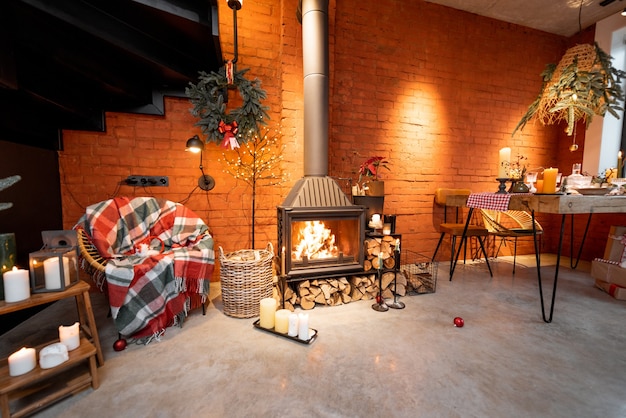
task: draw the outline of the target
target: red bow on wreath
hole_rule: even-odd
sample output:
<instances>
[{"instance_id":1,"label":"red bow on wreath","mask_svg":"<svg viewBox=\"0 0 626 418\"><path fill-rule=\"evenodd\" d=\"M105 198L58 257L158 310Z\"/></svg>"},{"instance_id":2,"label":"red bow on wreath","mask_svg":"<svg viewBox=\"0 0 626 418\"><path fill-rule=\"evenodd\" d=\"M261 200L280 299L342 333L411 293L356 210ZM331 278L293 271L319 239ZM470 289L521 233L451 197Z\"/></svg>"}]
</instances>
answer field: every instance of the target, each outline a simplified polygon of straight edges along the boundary
<instances>
[{"instance_id":1,"label":"red bow on wreath","mask_svg":"<svg viewBox=\"0 0 626 418\"><path fill-rule=\"evenodd\" d=\"M239 145L235 135L238 133L238 126L236 121L230 122L232 123L227 124L223 121L219 121L218 130L223 136L222 147L226 148L230 145L231 150L234 150L235 148L239 148Z\"/></svg>"}]
</instances>

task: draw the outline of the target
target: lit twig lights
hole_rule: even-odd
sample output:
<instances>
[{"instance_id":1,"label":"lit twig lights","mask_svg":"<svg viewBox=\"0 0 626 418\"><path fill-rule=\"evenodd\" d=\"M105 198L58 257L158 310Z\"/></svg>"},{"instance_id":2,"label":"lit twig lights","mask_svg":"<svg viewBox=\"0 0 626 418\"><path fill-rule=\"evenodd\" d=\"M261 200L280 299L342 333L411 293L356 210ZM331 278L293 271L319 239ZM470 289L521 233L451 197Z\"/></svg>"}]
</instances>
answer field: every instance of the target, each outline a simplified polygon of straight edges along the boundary
<instances>
[{"instance_id":1,"label":"lit twig lights","mask_svg":"<svg viewBox=\"0 0 626 418\"><path fill-rule=\"evenodd\" d=\"M266 127L261 127L260 131L261 135L256 135L249 141L243 143L241 147L237 148L231 152L223 153L223 160L226 166L225 172L231 175L236 179L245 181L254 188L257 182L262 181L266 182L271 186L281 184L288 180L288 173L285 173L280 166L286 146L279 143L282 136L280 129L273 129Z\"/></svg>"},{"instance_id":2,"label":"lit twig lights","mask_svg":"<svg viewBox=\"0 0 626 418\"><path fill-rule=\"evenodd\" d=\"M222 153L223 161L226 167L223 171L231 175L236 179L244 181L252 187L252 249L255 244L255 236L254 232L255 218L256 189L257 183L262 182L269 187L279 185L287 181L289 174L283 170L281 166L285 145L281 145L282 133L279 129L262 126L260 130L260 135L254 135L251 140L243 142L241 146L229 152Z\"/></svg>"}]
</instances>

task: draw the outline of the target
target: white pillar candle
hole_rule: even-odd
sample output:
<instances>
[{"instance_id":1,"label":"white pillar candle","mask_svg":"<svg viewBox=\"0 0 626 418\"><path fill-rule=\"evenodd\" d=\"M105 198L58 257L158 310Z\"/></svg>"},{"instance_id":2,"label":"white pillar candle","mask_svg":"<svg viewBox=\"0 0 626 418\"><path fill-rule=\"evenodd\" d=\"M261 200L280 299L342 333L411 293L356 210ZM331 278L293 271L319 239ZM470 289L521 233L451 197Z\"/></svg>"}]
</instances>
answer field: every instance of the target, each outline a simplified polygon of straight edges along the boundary
<instances>
[{"instance_id":1,"label":"white pillar candle","mask_svg":"<svg viewBox=\"0 0 626 418\"><path fill-rule=\"evenodd\" d=\"M8 358L9 372L10 376L17 376L22 375L29 372L35 368L36 364L36 352L34 348L29 348L23 347L23 348L12 354Z\"/></svg>"},{"instance_id":2,"label":"white pillar candle","mask_svg":"<svg viewBox=\"0 0 626 418\"><path fill-rule=\"evenodd\" d=\"M61 272L59 264L59 257L52 257L45 260L44 261L45 289L61 289ZM62 257L63 259L63 270L65 287L69 285L69 261L66 257Z\"/></svg>"},{"instance_id":3,"label":"white pillar candle","mask_svg":"<svg viewBox=\"0 0 626 418\"><path fill-rule=\"evenodd\" d=\"M298 315L292 312L289 316L288 335L291 337L297 337L299 329L298 328L299 321L298 320Z\"/></svg>"},{"instance_id":4,"label":"white pillar candle","mask_svg":"<svg viewBox=\"0 0 626 418\"><path fill-rule=\"evenodd\" d=\"M15 302L28 299L30 296L29 271L13 267L13 269L4 273L3 278L4 293L6 302Z\"/></svg>"},{"instance_id":5,"label":"white pillar candle","mask_svg":"<svg viewBox=\"0 0 626 418\"><path fill-rule=\"evenodd\" d=\"M276 332L284 334L288 333L289 325L289 316L291 311L287 309L281 309L276 311L275 316L275 323L274 327Z\"/></svg>"},{"instance_id":6,"label":"white pillar candle","mask_svg":"<svg viewBox=\"0 0 626 418\"><path fill-rule=\"evenodd\" d=\"M66 346L69 351L73 350L79 347L80 343L79 328L79 323L75 322L72 326L59 326L59 336L60 342Z\"/></svg>"},{"instance_id":7,"label":"white pillar candle","mask_svg":"<svg viewBox=\"0 0 626 418\"><path fill-rule=\"evenodd\" d=\"M499 155L498 178L508 178L508 172L510 164L511 156L511 148L507 147L500 149Z\"/></svg>"},{"instance_id":8,"label":"white pillar candle","mask_svg":"<svg viewBox=\"0 0 626 418\"><path fill-rule=\"evenodd\" d=\"M272 298L265 298L260 300L260 327L268 329L274 328L275 317L276 307L276 300Z\"/></svg>"},{"instance_id":9,"label":"white pillar candle","mask_svg":"<svg viewBox=\"0 0 626 418\"><path fill-rule=\"evenodd\" d=\"M309 315L305 313L302 313L298 314L298 338L301 340L308 340L309 338L309 328L308 323Z\"/></svg>"},{"instance_id":10,"label":"white pillar candle","mask_svg":"<svg viewBox=\"0 0 626 418\"><path fill-rule=\"evenodd\" d=\"M64 344L60 343L54 343L45 347L40 351L39 356L39 364L42 369L47 369L58 366L69 359L68 349Z\"/></svg>"},{"instance_id":11,"label":"white pillar candle","mask_svg":"<svg viewBox=\"0 0 626 418\"><path fill-rule=\"evenodd\" d=\"M381 219L381 218L380 214L373 214L371 219L372 223L379 223Z\"/></svg>"}]
</instances>

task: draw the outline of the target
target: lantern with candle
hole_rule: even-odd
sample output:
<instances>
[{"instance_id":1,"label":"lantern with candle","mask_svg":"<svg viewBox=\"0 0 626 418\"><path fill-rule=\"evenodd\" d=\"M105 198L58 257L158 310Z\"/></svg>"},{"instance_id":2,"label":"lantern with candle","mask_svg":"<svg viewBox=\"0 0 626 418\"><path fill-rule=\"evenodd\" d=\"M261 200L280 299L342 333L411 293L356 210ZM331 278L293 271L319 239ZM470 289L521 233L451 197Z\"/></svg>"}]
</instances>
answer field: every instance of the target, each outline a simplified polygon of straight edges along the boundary
<instances>
[{"instance_id":1,"label":"lantern with candle","mask_svg":"<svg viewBox=\"0 0 626 418\"><path fill-rule=\"evenodd\" d=\"M76 231L71 230L67 231L42 231L42 237L44 242L44 246L40 251L29 253L31 291L35 293L63 291L67 288L75 284L79 281L78 263L77 240Z\"/></svg>"}]
</instances>

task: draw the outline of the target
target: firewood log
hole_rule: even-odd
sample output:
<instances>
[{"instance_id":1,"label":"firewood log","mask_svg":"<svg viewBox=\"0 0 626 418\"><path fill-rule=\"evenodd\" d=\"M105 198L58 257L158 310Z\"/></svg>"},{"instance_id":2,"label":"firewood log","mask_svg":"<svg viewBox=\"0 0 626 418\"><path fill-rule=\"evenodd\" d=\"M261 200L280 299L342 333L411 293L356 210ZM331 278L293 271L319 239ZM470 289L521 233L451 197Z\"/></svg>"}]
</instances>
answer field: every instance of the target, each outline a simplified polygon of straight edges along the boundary
<instances>
[{"instance_id":1,"label":"firewood log","mask_svg":"<svg viewBox=\"0 0 626 418\"><path fill-rule=\"evenodd\" d=\"M303 297L300 301L300 305L302 309L307 310L313 309L315 306L315 302L307 297Z\"/></svg>"}]
</instances>

